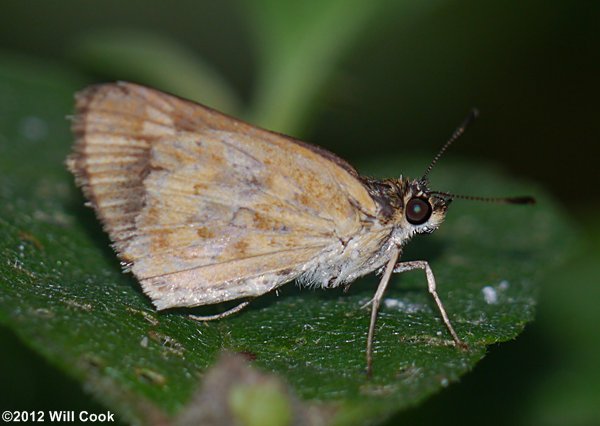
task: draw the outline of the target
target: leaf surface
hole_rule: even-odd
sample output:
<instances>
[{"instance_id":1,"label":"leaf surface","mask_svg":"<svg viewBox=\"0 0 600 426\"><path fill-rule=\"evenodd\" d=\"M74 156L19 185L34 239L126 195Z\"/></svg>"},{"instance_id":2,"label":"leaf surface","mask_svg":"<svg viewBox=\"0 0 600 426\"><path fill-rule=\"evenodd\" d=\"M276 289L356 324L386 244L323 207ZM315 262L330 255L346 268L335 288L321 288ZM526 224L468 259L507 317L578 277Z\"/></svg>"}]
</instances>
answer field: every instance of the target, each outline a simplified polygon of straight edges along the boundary
<instances>
[{"instance_id":1,"label":"leaf surface","mask_svg":"<svg viewBox=\"0 0 600 426\"><path fill-rule=\"evenodd\" d=\"M403 259L428 259L436 276L439 292L458 334L470 345L467 351L454 348L426 288L424 273L416 271L394 277L379 317L375 346L374 378L366 380L364 350L370 311L359 308L371 298L379 279L373 274L355 283L345 295L341 289L324 291L286 285L278 295L272 294L259 299L237 316L201 325L187 318L187 310L156 313L132 276L122 273L106 237L62 164L73 143L66 117L72 111L72 94L80 88L76 78L56 72L43 76L21 72L21 67L0 67L0 319L27 344L71 376L124 419L132 422L149 423L171 418L183 410L221 350L239 352L251 357L254 368L280 376L307 407L317 407L341 425L381 420L395 411L415 404L461 377L483 357L488 344L515 338L533 316L538 285L550 268L560 263L568 251L571 229L551 200L540 188L512 179L488 167L445 160L431 175L434 188L472 194L497 195L531 193L540 200L534 207L492 205L456 201L450 208L447 221L433 236L421 237L409 245ZM359 165L360 171L385 176L421 172L427 161L390 156L376 163Z\"/></svg>"}]
</instances>

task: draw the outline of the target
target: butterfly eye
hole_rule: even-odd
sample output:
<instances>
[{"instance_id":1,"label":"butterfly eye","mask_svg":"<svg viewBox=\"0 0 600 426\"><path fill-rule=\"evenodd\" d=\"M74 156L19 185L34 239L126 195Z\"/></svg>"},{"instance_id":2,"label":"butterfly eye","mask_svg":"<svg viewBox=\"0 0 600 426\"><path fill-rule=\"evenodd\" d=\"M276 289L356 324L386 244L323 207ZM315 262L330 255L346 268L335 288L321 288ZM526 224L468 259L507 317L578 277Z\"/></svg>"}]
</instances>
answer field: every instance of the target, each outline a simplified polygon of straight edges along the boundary
<instances>
[{"instance_id":1,"label":"butterfly eye","mask_svg":"<svg viewBox=\"0 0 600 426\"><path fill-rule=\"evenodd\" d=\"M431 215L432 211L432 207L426 200L419 198L411 198L408 202L406 208L406 217L409 223L415 225L419 225L424 223L428 220Z\"/></svg>"}]
</instances>

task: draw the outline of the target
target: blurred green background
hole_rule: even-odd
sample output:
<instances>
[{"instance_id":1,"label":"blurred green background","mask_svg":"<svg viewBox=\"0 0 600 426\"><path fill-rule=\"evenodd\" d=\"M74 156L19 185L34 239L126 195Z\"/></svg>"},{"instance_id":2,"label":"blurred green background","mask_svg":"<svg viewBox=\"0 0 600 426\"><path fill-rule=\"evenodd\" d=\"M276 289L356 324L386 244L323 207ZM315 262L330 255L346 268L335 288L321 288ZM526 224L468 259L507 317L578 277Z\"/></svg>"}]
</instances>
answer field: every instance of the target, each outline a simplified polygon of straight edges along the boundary
<instances>
[{"instance_id":1,"label":"blurred green background","mask_svg":"<svg viewBox=\"0 0 600 426\"><path fill-rule=\"evenodd\" d=\"M599 88L600 54L600 2L528 1L481 2L441 0L426 2L331 0L327 1L281 2L272 0L87 2L59 0L22 2L4 0L0 5L0 68L17 62L39 76L65 68L84 84L121 79L137 81L195 99L271 129L297 136L332 150L356 165L389 152L433 155L472 106L480 108L481 118L448 155L474 160L494 161L515 175L540 182L563 203L565 210L578 225L582 234L577 257L544 285L538 319L517 341L494 348L470 375L418 408L399 415L395 420L419 424L446 423L479 424L600 424L600 333L599 328L600 272L598 158L600 151ZM0 389L1 408L28 409L94 407L94 403L78 386L20 343L10 330L0 328L0 382L15 385ZM452 191L432 173L431 179L436 189Z\"/></svg>"}]
</instances>

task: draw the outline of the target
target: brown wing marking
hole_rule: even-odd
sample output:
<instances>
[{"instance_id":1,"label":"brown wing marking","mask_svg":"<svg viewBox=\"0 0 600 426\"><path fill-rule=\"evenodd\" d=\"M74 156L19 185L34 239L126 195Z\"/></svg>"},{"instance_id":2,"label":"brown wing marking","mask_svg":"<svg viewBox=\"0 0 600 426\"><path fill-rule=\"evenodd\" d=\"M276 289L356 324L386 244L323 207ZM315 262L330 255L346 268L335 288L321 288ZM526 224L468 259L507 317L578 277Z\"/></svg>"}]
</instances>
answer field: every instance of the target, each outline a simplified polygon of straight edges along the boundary
<instances>
[{"instance_id":1,"label":"brown wing marking","mask_svg":"<svg viewBox=\"0 0 600 426\"><path fill-rule=\"evenodd\" d=\"M300 267L318 255L328 243L337 243L340 236L350 235L358 229L361 214L375 214L376 206L351 166L327 151L281 135L257 128L200 105L129 83L116 83L87 88L76 96L76 111L73 128L77 138L74 151L67 163L110 236L122 258L131 263L133 271L158 307L189 306L263 293L297 275Z\"/></svg>"}]
</instances>

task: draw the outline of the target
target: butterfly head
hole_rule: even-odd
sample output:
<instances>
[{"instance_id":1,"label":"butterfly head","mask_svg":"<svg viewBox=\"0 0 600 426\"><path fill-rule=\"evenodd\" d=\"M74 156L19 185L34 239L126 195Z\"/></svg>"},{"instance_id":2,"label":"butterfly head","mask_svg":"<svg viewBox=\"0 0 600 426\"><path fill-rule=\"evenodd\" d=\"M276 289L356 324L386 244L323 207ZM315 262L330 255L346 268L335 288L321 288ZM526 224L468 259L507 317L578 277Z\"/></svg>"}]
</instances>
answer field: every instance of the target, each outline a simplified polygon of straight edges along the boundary
<instances>
[{"instance_id":1,"label":"butterfly head","mask_svg":"<svg viewBox=\"0 0 600 426\"><path fill-rule=\"evenodd\" d=\"M445 218L448 206L453 199L429 190L426 180L405 180L403 187L403 208L398 212L403 216L397 220L405 222L406 227L412 228L414 233L430 233L436 230Z\"/></svg>"},{"instance_id":2,"label":"butterfly head","mask_svg":"<svg viewBox=\"0 0 600 426\"><path fill-rule=\"evenodd\" d=\"M448 206L454 198L462 199L511 204L535 204L534 198L529 196L515 197L485 197L454 194L449 192L433 191L429 189L428 175L449 146L461 136L478 115L478 111L474 108L439 151L428 166L420 179L413 180L401 179L402 209L398 209L401 216L395 218L397 222L405 221L404 225L410 229L412 233L430 233L436 230L444 219Z\"/></svg>"}]
</instances>

